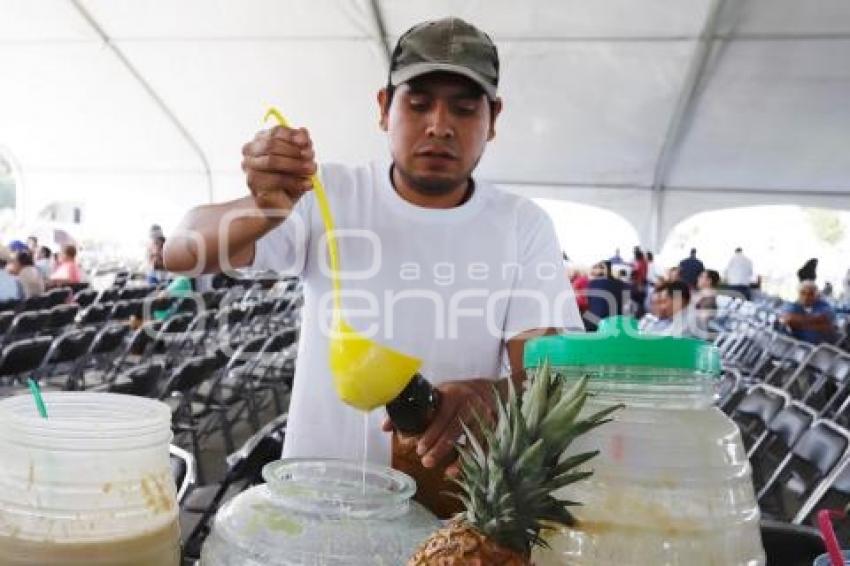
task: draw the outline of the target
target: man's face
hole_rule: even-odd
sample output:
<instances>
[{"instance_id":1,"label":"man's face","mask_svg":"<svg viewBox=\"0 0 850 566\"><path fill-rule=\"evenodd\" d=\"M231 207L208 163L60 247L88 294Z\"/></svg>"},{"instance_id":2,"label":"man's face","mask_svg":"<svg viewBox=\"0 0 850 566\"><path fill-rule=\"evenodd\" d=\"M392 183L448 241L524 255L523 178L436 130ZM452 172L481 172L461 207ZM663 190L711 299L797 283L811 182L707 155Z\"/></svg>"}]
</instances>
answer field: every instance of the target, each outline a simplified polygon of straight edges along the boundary
<instances>
[{"instance_id":1,"label":"man's face","mask_svg":"<svg viewBox=\"0 0 850 566\"><path fill-rule=\"evenodd\" d=\"M708 275L707 271L703 271L699 276L697 282L697 288L702 290L711 288L711 280Z\"/></svg>"},{"instance_id":2,"label":"man's face","mask_svg":"<svg viewBox=\"0 0 850 566\"><path fill-rule=\"evenodd\" d=\"M664 292L656 292L652 294L650 308L650 312L658 318L666 318L663 316L664 304Z\"/></svg>"},{"instance_id":3,"label":"man's face","mask_svg":"<svg viewBox=\"0 0 850 566\"><path fill-rule=\"evenodd\" d=\"M657 306L658 312L657 316L662 319L670 319L674 314L674 301L668 292L658 293L658 304Z\"/></svg>"},{"instance_id":4,"label":"man's face","mask_svg":"<svg viewBox=\"0 0 850 566\"><path fill-rule=\"evenodd\" d=\"M389 108L386 90L379 92L381 111L380 125L389 135L391 153L396 167L404 179L417 191L431 195L442 195L450 192L466 182L480 159L487 142L495 136L494 121L502 106L499 100L489 102L481 90L470 80L452 73L431 73L412 80L397 87Z\"/></svg>"},{"instance_id":5,"label":"man's face","mask_svg":"<svg viewBox=\"0 0 850 566\"><path fill-rule=\"evenodd\" d=\"M799 302L802 306L807 307L811 307L815 302L817 297L817 293L815 289L808 287L804 287L799 292Z\"/></svg>"}]
</instances>

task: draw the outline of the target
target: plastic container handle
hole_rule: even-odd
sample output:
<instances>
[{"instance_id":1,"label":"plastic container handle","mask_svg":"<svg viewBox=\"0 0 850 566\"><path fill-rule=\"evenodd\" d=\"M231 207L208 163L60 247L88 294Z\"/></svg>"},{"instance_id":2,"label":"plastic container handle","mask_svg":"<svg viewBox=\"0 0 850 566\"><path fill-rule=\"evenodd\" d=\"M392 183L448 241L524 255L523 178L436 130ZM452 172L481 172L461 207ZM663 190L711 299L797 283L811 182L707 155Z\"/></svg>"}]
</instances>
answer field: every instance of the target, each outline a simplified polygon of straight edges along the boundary
<instances>
[{"instance_id":1,"label":"plastic container handle","mask_svg":"<svg viewBox=\"0 0 850 566\"><path fill-rule=\"evenodd\" d=\"M832 517L842 519L846 517L846 513L841 510L825 509L817 512L817 520L820 531L825 543L832 566L844 566L845 562L844 557L834 531L832 523Z\"/></svg>"}]
</instances>

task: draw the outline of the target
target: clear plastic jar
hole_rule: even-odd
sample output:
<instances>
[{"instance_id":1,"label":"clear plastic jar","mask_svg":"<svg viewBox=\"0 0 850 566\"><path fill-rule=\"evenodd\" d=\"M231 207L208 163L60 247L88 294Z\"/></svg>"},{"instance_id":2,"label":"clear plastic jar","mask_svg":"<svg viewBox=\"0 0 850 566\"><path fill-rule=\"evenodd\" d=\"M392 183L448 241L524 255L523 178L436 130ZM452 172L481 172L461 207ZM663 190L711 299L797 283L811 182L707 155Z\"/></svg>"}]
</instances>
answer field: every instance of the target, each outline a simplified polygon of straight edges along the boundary
<instances>
[{"instance_id":1,"label":"clear plastic jar","mask_svg":"<svg viewBox=\"0 0 850 566\"><path fill-rule=\"evenodd\" d=\"M329 566L394 565L404 564L417 548L440 524L431 513L410 499L415 492L415 484L411 478L392 469L368 464L364 469L360 463L337 460L289 459L268 464L262 472L267 484L254 487L236 497L219 511L212 531L203 548L201 566L264 566L325 565Z\"/></svg>"},{"instance_id":2,"label":"clear plastic jar","mask_svg":"<svg viewBox=\"0 0 850 566\"><path fill-rule=\"evenodd\" d=\"M44 419L37 414L32 398L27 395L0 400L0 564L7 566L83 565L138 566L177 566L180 562L180 542L174 484L170 469L168 447L171 437L169 407L148 399L106 393L58 392L43 395L50 418Z\"/></svg>"},{"instance_id":3,"label":"clear plastic jar","mask_svg":"<svg viewBox=\"0 0 850 566\"><path fill-rule=\"evenodd\" d=\"M585 466L594 475L559 492L557 496L583 504L571 509L579 522L575 528L545 534L551 550L537 549L532 559L537 566L571 565L618 566L628 565L679 566L688 565L757 566L765 563L750 468L737 426L714 405L715 363L702 364L701 357L713 355L706 345L695 341L641 336L630 330L616 335L609 326L599 339L582 338L577 342L588 351L578 351L572 338L555 337L548 345L568 349L557 364L558 352L550 351L554 369L571 382L590 374L584 415L621 402L626 406L614 415L614 421L577 438L565 456L598 449L600 453ZM677 360L687 367L688 349L692 349L696 368L660 366ZM595 360L605 361L604 366L584 363Z\"/></svg>"}]
</instances>

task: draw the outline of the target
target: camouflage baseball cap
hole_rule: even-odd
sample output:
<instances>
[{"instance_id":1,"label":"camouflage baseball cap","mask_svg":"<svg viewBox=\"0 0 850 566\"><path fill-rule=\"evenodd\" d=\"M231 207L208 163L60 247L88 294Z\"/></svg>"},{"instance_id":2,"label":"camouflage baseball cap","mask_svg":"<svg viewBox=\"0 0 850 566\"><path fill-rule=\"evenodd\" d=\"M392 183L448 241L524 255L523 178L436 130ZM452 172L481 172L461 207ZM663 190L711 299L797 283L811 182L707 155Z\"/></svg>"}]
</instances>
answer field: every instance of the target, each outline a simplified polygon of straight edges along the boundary
<instances>
[{"instance_id":1,"label":"camouflage baseball cap","mask_svg":"<svg viewBox=\"0 0 850 566\"><path fill-rule=\"evenodd\" d=\"M461 19L452 17L444 19L420 23L406 32L400 37L391 57L389 79L391 86L397 86L416 77L433 72L447 72L459 74L472 80L480 86L491 101L496 98L499 73L499 61L496 47L487 34Z\"/></svg>"}]
</instances>

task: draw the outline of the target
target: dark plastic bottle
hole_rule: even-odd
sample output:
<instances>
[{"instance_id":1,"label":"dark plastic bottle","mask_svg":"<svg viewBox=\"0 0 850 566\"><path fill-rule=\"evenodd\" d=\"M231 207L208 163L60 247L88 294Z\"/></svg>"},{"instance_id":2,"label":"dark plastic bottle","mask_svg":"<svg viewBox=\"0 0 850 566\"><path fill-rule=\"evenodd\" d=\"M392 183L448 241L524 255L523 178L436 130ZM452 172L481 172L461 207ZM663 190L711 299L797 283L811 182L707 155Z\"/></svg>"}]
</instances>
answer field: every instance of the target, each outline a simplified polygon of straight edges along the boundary
<instances>
[{"instance_id":1,"label":"dark plastic bottle","mask_svg":"<svg viewBox=\"0 0 850 566\"><path fill-rule=\"evenodd\" d=\"M421 374L416 373L405 388L396 398L386 405L387 412L396 429L401 433L408 435L418 435L423 433L431 422L439 404L440 394Z\"/></svg>"}]
</instances>

